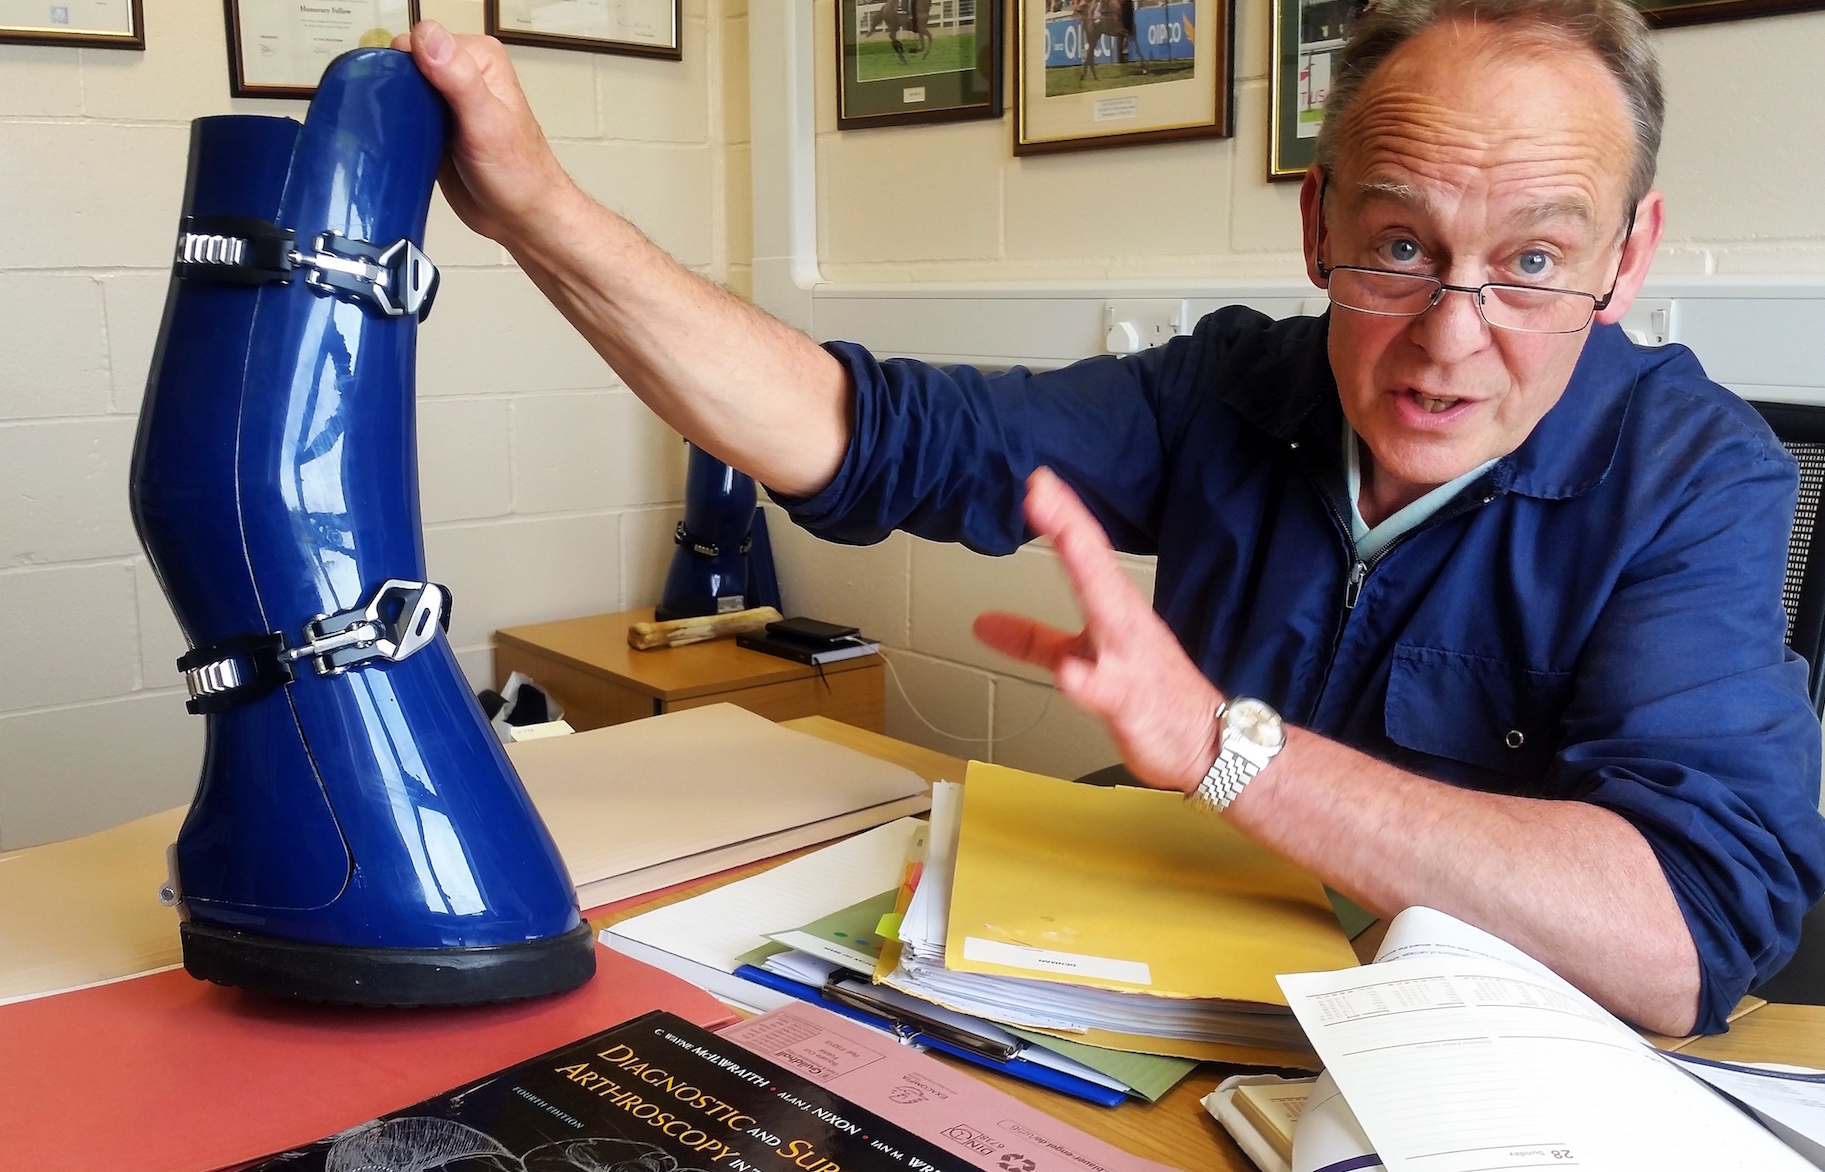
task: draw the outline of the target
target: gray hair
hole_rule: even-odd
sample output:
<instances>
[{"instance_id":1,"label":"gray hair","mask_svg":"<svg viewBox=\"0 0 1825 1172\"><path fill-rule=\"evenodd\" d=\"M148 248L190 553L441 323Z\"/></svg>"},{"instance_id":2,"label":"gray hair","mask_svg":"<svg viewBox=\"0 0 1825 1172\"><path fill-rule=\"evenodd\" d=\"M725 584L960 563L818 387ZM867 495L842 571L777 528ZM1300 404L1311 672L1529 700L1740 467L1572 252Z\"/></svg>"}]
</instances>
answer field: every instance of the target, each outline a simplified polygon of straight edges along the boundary
<instances>
[{"instance_id":1,"label":"gray hair","mask_svg":"<svg viewBox=\"0 0 1825 1172\"><path fill-rule=\"evenodd\" d=\"M1370 0L1336 62L1315 152L1319 164L1334 171L1340 149L1341 125L1371 74L1403 44L1432 28L1452 21L1510 25L1536 37L1584 47L1597 55L1623 90L1634 127L1636 147L1627 207L1633 208L1652 186L1666 111L1656 57L1642 16L1627 0Z\"/></svg>"}]
</instances>

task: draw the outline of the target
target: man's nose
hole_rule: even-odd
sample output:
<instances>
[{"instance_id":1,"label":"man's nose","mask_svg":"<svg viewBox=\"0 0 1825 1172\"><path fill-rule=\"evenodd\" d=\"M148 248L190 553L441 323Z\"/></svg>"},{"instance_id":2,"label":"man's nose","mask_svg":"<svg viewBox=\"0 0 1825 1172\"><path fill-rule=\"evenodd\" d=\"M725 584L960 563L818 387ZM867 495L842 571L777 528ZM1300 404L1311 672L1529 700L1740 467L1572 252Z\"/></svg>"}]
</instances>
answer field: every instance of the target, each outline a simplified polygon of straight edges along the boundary
<instances>
[{"instance_id":1,"label":"man's nose","mask_svg":"<svg viewBox=\"0 0 1825 1172\"><path fill-rule=\"evenodd\" d=\"M1448 362L1459 360L1480 351L1489 341L1489 326L1482 316L1478 303L1480 291L1472 287L1446 286L1432 307L1415 319L1413 327L1415 340L1435 361Z\"/></svg>"}]
</instances>

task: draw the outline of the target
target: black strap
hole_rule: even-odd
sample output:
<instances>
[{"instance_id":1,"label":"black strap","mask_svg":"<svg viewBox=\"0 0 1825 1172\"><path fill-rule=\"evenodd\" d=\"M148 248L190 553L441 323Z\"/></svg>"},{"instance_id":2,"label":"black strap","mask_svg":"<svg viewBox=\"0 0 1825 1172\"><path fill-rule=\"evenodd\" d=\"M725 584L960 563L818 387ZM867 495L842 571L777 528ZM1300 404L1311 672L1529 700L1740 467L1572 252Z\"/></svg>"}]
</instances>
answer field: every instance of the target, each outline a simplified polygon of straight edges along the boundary
<instances>
[{"instance_id":1,"label":"black strap","mask_svg":"<svg viewBox=\"0 0 1825 1172\"><path fill-rule=\"evenodd\" d=\"M294 267L295 233L258 218L231 216L186 216L180 227L176 257L176 273L181 279L244 285L255 285L289 281Z\"/></svg>"},{"instance_id":2,"label":"black strap","mask_svg":"<svg viewBox=\"0 0 1825 1172\"><path fill-rule=\"evenodd\" d=\"M698 541L689 532L684 522L680 521L676 528L674 536L675 544L686 547L698 555L709 558L719 557L721 550L716 543ZM752 531L744 537L739 553L745 557L752 548Z\"/></svg>"},{"instance_id":3,"label":"black strap","mask_svg":"<svg viewBox=\"0 0 1825 1172\"><path fill-rule=\"evenodd\" d=\"M192 683L193 698L186 703L187 710L193 714L218 713L263 697L295 679L291 665L278 658L286 646L283 635L262 632L240 634L196 648L177 660L177 667L189 677L190 673L227 661L233 661L239 682L231 687L214 687L198 693L196 684Z\"/></svg>"}]
</instances>

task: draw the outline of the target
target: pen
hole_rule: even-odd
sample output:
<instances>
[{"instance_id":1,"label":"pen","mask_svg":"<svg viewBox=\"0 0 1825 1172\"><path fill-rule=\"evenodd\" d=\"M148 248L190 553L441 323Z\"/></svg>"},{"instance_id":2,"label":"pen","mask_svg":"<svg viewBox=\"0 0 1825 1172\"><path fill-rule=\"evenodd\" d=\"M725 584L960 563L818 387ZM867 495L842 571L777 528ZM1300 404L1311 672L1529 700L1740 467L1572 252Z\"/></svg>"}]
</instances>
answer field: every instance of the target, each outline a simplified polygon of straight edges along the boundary
<instances>
[{"instance_id":1,"label":"pen","mask_svg":"<svg viewBox=\"0 0 1825 1172\"><path fill-rule=\"evenodd\" d=\"M922 1035L997 1061L1007 1061L1017 1058L1021 1048L1018 1043L1006 1043L969 1032L952 1024L920 1013L903 1005L885 1003L871 996L857 983L847 979L847 974L839 972L831 975L822 988L823 997L883 1017L894 1024L896 1031L906 1036Z\"/></svg>"}]
</instances>

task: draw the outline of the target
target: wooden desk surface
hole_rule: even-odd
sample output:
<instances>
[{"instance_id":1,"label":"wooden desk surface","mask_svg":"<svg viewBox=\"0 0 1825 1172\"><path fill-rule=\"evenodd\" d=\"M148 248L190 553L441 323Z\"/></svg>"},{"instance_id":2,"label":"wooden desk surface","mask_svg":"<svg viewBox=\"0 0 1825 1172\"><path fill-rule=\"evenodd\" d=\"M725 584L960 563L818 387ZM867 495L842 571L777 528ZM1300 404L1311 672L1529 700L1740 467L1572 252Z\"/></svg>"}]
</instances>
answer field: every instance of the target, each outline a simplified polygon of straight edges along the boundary
<instances>
[{"instance_id":1,"label":"wooden desk surface","mask_svg":"<svg viewBox=\"0 0 1825 1172\"><path fill-rule=\"evenodd\" d=\"M1245 1068L1203 1064L1154 1105L1131 1101L1110 1110L934 1054L936 1058L1074 1126L1133 1153L1190 1172L1257 1172L1254 1166L1199 1102L1224 1078ZM1768 1004L1740 1018L1728 1034L1696 1040L1683 1047L1683 1052L1723 1060L1780 1062L1825 1069L1825 1007ZM821 717L783 721L783 725L906 766L927 780L962 780L965 761ZM777 865L782 859L772 859L720 875L643 903L630 901L589 917L597 928L670 904ZM1371 957L1380 934L1373 928L1356 942L1360 956Z\"/></svg>"},{"instance_id":2,"label":"wooden desk surface","mask_svg":"<svg viewBox=\"0 0 1825 1172\"><path fill-rule=\"evenodd\" d=\"M740 647L730 638L677 647L637 652L626 643L629 624L653 620L653 608L635 610L500 629L494 633L499 643L551 659L581 671L612 679L623 686L665 703L744 688L817 677L817 668ZM836 674L878 666L881 657L869 655L825 665L825 674Z\"/></svg>"}]
</instances>

